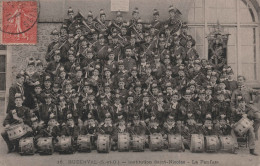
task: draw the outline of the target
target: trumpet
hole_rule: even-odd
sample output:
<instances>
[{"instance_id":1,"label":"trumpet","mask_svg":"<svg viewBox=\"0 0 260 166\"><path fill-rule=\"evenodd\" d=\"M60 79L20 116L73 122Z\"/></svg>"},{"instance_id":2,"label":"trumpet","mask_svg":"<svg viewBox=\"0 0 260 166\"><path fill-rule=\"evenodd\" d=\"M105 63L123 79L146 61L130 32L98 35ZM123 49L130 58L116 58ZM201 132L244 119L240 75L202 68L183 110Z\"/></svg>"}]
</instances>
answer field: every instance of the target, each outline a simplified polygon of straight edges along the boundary
<instances>
[{"instance_id":1,"label":"trumpet","mask_svg":"<svg viewBox=\"0 0 260 166\"><path fill-rule=\"evenodd\" d=\"M102 23L100 19L96 18L95 19L97 22L98 23L103 27L99 27L95 22L94 26L100 31L102 29L108 30L107 29L109 28L103 23Z\"/></svg>"},{"instance_id":2,"label":"trumpet","mask_svg":"<svg viewBox=\"0 0 260 166\"><path fill-rule=\"evenodd\" d=\"M88 29L92 34L95 30L90 27L85 21L86 20L82 20L82 22Z\"/></svg>"}]
</instances>

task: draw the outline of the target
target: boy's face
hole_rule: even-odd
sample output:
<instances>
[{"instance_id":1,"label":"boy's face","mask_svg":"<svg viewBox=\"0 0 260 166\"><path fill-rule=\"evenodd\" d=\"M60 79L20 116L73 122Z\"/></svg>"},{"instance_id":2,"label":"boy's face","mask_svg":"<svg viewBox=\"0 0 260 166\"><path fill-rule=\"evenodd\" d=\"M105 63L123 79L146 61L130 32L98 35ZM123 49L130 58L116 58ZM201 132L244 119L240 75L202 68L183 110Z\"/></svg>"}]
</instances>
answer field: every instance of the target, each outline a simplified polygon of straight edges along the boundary
<instances>
[{"instance_id":1,"label":"boy's face","mask_svg":"<svg viewBox=\"0 0 260 166\"><path fill-rule=\"evenodd\" d=\"M233 80L234 76L234 74L228 74L228 78L229 80Z\"/></svg>"},{"instance_id":2,"label":"boy's face","mask_svg":"<svg viewBox=\"0 0 260 166\"><path fill-rule=\"evenodd\" d=\"M178 101L179 98L178 95L174 95L171 97L171 101L174 102Z\"/></svg>"},{"instance_id":3,"label":"boy's face","mask_svg":"<svg viewBox=\"0 0 260 166\"><path fill-rule=\"evenodd\" d=\"M105 124L110 125L112 122L113 121L109 118L106 118L105 120Z\"/></svg>"},{"instance_id":4,"label":"boy's face","mask_svg":"<svg viewBox=\"0 0 260 166\"><path fill-rule=\"evenodd\" d=\"M19 84L23 84L24 82L24 77L21 77L17 79L17 81Z\"/></svg>"},{"instance_id":5,"label":"boy's face","mask_svg":"<svg viewBox=\"0 0 260 166\"><path fill-rule=\"evenodd\" d=\"M55 62L59 62L61 58L60 55L55 55L54 58Z\"/></svg>"},{"instance_id":6,"label":"boy's face","mask_svg":"<svg viewBox=\"0 0 260 166\"><path fill-rule=\"evenodd\" d=\"M169 70L167 70L166 73L167 76L171 76L172 74L173 73Z\"/></svg>"},{"instance_id":7,"label":"boy's face","mask_svg":"<svg viewBox=\"0 0 260 166\"><path fill-rule=\"evenodd\" d=\"M191 85L190 88L191 91L195 91L196 87L193 85Z\"/></svg>"},{"instance_id":8,"label":"boy's face","mask_svg":"<svg viewBox=\"0 0 260 166\"><path fill-rule=\"evenodd\" d=\"M134 19L138 19L139 15L138 13L133 13L133 15L132 15Z\"/></svg>"},{"instance_id":9,"label":"boy's face","mask_svg":"<svg viewBox=\"0 0 260 166\"><path fill-rule=\"evenodd\" d=\"M114 54L109 54L109 60L114 60L114 56L115 58Z\"/></svg>"},{"instance_id":10,"label":"boy's face","mask_svg":"<svg viewBox=\"0 0 260 166\"><path fill-rule=\"evenodd\" d=\"M99 75L99 71L98 70L94 70L93 74L94 76L98 76Z\"/></svg>"},{"instance_id":11,"label":"boy's face","mask_svg":"<svg viewBox=\"0 0 260 166\"><path fill-rule=\"evenodd\" d=\"M122 88L126 85L125 84L124 82L120 82L118 83L120 88Z\"/></svg>"},{"instance_id":12,"label":"boy's face","mask_svg":"<svg viewBox=\"0 0 260 166\"><path fill-rule=\"evenodd\" d=\"M61 72L60 75L60 77L64 79L66 76L66 72Z\"/></svg>"},{"instance_id":13,"label":"boy's face","mask_svg":"<svg viewBox=\"0 0 260 166\"><path fill-rule=\"evenodd\" d=\"M52 98L49 97L45 99L46 103L51 103L52 99Z\"/></svg>"},{"instance_id":14,"label":"boy's face","mask_svg":"<svg viewBox=\"0 0 260 166\"><path fill-rule=\"evenodd\" d=\"M67 91L70 91L72 89L72 85L71 84L67 84L65 87Z\"/></svg>"},{"instance_id":15,"label":"boy's face","mask_svg":"<svg viewBox=\"0 0 260 166\"><path fill-rule=\"evenodd\" d=\"M135 89L137 94L140 94L141 92L141 87L136 87Z\"/></svg>"},{"instance_id":16,"label":"boy's face","mask_svg":"<svg viewBox=\"0 0 260 166\"><path fill-rule=\"evenodd\" d=\"M200 71L201 67L200 65L196 64L194 67L195 71Z\"/></svg>"},{"instance_id":17,"label":"boy's face","mask_svg":"<svg viewBox=\"0 0 260 166\"><path fill-rule=\"evenodd\" d=\"M69 18L72 19L73 19L74 15L74 14L75 13L72 12L68 13Z\"/></svg>"},{"instance_id":18,"label":"boy's face","mask_svg":"<svg viewBox=\"0 0 260 166\"><path fill-rule=\"evenodd\" d=\"M137 75L137 71L135 70L134 70L131 72L132 76L136 76Z\"/></svg>"},{"instance_id":19,"label":"boy's face","mask_svg":"<svg viewBox=\"0 0 260 166\"><path fill-rule=\"evenodd\" d=\"M37 67L36 65L36 69L38 72L42 72L43 70L43 66L42 65L38 65Z\"/></svg>"},{"instance_id":20,"label":"boy's face","mask_svg":"<svg viewBox=\"0 0 260 166\"><path fill-rule=\"evenodd\" d=\"M199 98L202 100L205 100L206 95L203 93L201 94L199 94Z\"/></svg>"},{"instance_id":21,"label":"boy's face","mask_svg":"<svg viewBox=\"0 0 260 166\"><path fill-rule=\"evenodd\" d=\"M124 65L119 65L119 70L124 70Z\"/></svg>"},{"instance_id":22,"label":"boy's face","mask_svg":"<svg viewBox=\"0 0 260 166\"><path fill-rule=\"evenodd\" d=\"M143 100L145 103L149 102L149 98L148 97L144 97Z\"/></svg>"},{"instance_id":23,"label":"boy's face","mask_svg":"<svg viewBox=\"0 0 260 166\"><path fill-rule=\"evenodd\" d=\"M239 107L245 109L246 103L245 101L240 101L239 103Z\"/></svg>"},{"instance_id":24,"label":"boy's face","mask_svg":"<svg viewBox=\"0 0 260 166\"><path fill-rule=\"evenodd\" d=\"M165 60L164 58L164 63L166 64L170 64L170 59L166 58Z\"/></svg>"},{"instance_id":25,"label":"boy's face","mask_svg":"<svg viewBox=\"0 0 260 166\"><path fill-rule=\"evenodd\" d=\"M125 54L127 55L131 55L132 54L132 50L130 49L126 49Z\"/></svg>"},{"instance_id":26,"label":"boy's face","mask_svg":"<svg viewBox=\"0 0 260 166\"><path fill-rule=\"evenodd\" d=\"M155 14L154 16L153 14L153 19L155 20L159 20L159 15Z\"/></svg>"},{"instance_id":27,"label":"boy's face","mask_svg":"<svg viewBox=\"0 0 260 166\"><path fill-rule=\"evenodd\" d=\"M186 101L190 101L190 100L192 96L190 94L186 94L184 97Z\"/></svg>"},{"instance_id":28,"label":"boy's face","mask_svg":"<svg viewBox=\"0 0 260 166\"><path fill-rule=\"evenodd\" d=\"M87 53L87 57L88 59L92 59L93 57L93 53Z\"/></svg>"},{"instance_id":29,"label":"boy's face","mask_svg":"<svg viewBox=\"0 0 260 166\"><path fill-rule=\"evenodd\" d=\"M58 42L59 38L59 35L53 35L53 40L54 42Z\"/></svg>"},{"instance_id":30,"label":"boy's face","mask_svg":"<svg viewBox=\"0 0 260 166\"><path fill-rule=\"evenodd\" d=\"M42 87L35 87L35 89L34 89L36 94L40 94L42 89L40 88Z\"/></svg>"},{"instance_id":31,"label":"boy's face","mask_svg":"<svg viewBox=\"0 0 260 166\"><path fill-rule=\"evenodd\" d=\"M110 71L106 71L105 74L106 77L110 77L111 74Z\"/></svg>"},{"instance_id":32,"label":"boy's face","mask_svg":"<svg viewBox=\"0 0 260 166\"><path fill-rule=\"evenodd\" d=\"M57 87L53 87L53 92L57 93L59 90L59 88Z\"/></svg>"},{"instance_id":33,"label":"boy's face","mask_svg":"<svg viewBox=\"0 0 260 166\"><path fill-rule=\"evenodd\" d=\"M158 88L153 88L152 91L153 94L158 94L159 91Z\"/></svg>"},{"instance_id":34,"label":"boy's face","mask_svg":"<svg viewBox=\"0 0 260 166\"><path fill-rule=\"evenodd\" d=\"M244 79L243 77L238 77L237 81L238 85L244 85L245 80Z\"/></svg>"},{"instance_id":35,"label":"boy's face","mask_svg":"<svg viewBox=\"0 0 260 166\"><path fill-rule=\"evenodd\" d=\"M74 59L74 55L70 54L68 58L69 60L69 61L73 62L75 58Z\"/></svg>"},{"instance_id":36,"label":"boy's face","mask_svg":"<svg viewBox=\"0 0 260 166\"><path fill-rule=\"evenodd\" d=\"M70 44L74 43L74 38L70 37L68 40L68 41Z\"/></svg>"},{"instance_id":37,"label":"boy's face","mask_svg":"<svg viewBox=\"0 0 260 166\"><path fill-rule=\"evenodd\" d=\"M24 101L20 98L16 98L15 101L15 105L18 107L22 106L23 102Z\"/></svg>"},{"instance_id":38,"label":"boy's face","mask_svg":"<svg viewBox=\"0 0 260 166\"><path fill-rule=\"evenodd\" d=\"M125 125L125 121L121 120L119 123L120 126L124 126Z\"/></svg>"},{"instance_id":39,"label":"boy's face","mask_svg":"<svg viewBox=\"0 0 260 166\"><path fill-rule=\"evenodd\" d=\"M105 21L106 17L107 16L103 14L103 15L100 16L100 20L103 21Z\"/></svg>"},{"instance_id":40,"label":"boy's face","mask_svg":"<svg viewBox=\"0 0 260 166\"><path fill-rule=\"evenodd\" d=\"M225 97L223 94L219 94L217 97L218 100L220 101L224 101Z\"/></svg>"},{"instance_id":41,"label":"boy's face","mask_svg":"<svg viewBox=\"0 0 260 166\"><path fill-rule=\"evenodd\" d=\"M76 74L77 77L81 78L82 76L82 71L77 71Z\"/></svg>"},{"instance_id":42,"label":"boy's face","mask_svg":"<svg viewBox=\"0 0 260 166\"><path fill-rule=\"evenodd\" d=\"M110 93L110 89L111 91L110 87L105 87L105 89L104 89L106 93Z\"/></svg>"},{"instance_id":43,"label":"boy's face","mask_svg":"<svg viewBox=\"0 0 260 166\"><path fill-rule=\"evenodd\" d=\"M49 88L51 86L51 82L49 81L45 81L44 84L45 87Z\"/></svg>"},{"instance_id":44,"label":"boy's face","mask_svg":"<svg viewBox=\"0 0 260 166\"><path fill-rule=\"evenodd\" d=\"M87 18L88 22L92 22L93 20L93 18L91 17L89 17Z\"/></svg>"},{"instance_id":45,"label":"boy's face","mask_svg":"<svg viewBox=\"0 0 260 166\"><path fill-rule=\"evenodd\" d=\"M140 120L138 119L134 119L133 121L135 125L138 125L140 122Z\"/></svg>"},{"instance_id":46,"label":"boy's face","mask_svg":"<svg viewBox=\"0 0 260 166\"><path fill-rule=\"evenodd\" d=\"M133 97L129 97L127 98L128 102L133 103Z\"/></svg>"},{"instance_id":47,"label":"boy's face","mask_svg":"<svg viewBox=\"0 0 260 166\"><path fill-rule=\"evenodd\" d=\"M166 92L168 93L172 93L172 88L171 87L167 87Z\"/></svg>"},{"instance_id":48,"label":"boy's face","mask_svg":"<svg viewBox=\"0 0 260 166\"><path fill-rule=\"evenodd\" d=\"M165 42L160 42L159 45L161 48L164 48L165 44Z\"/></svg>"},{"instance_id":49,"label":"boy's face","mask_svg":"<svg viewBox=\"0 0 260 166\"><path fill-rule=\"evenodd\" d=\"M207 89L206 91L206 95L211 95L212 94L212 90L211 89Z\"/></svg>"}]
</instances>

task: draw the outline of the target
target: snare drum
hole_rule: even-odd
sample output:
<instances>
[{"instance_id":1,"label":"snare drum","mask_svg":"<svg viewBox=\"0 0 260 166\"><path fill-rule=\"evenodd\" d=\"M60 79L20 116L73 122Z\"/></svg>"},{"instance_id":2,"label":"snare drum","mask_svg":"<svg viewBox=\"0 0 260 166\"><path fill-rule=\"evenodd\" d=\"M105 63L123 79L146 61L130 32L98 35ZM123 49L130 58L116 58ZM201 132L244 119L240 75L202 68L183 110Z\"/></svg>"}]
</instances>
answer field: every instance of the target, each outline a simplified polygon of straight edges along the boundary
<instances>
[{"instance_id":1,"label":"snare drum","mask_svg":"<svg viewBox=\"0 0 260 166\"><path fill-rule=\"evenodd\" d=\"M132 138L132 150L135 152L143 152L145 148L145 137L143 136L137 135L133 135Z\"/></svg>"},{"instance_id":2,"label":"snare drum","mask_svg":"<svg viewBox=\"0 0 260 166\"><path fill-rule=\"evenodd\" d=\"M163 139L162 134L157 133L155 134L150 135L150 142L149 147L151 151L158 151L162 150L163 146Z\"/></svg>"},{"instance_id":3,"label":"snare drum","mask_svg":"<svg viewBox=\"0 0 260 166\"><path fill-rule=\"evenodd\" d=\"M52 137L42 137L38 139L37 144L38 149L40 154L45 154L52 155L54 151L53 142Z\"/></svg>"},{"instance_id":4,"label":"snare drum","mask_svg":"<svg viewBox=\"0 0 260 166\"><path fill-rule=\"evenodd\" d=\"M204 136L201 134L192 134L191 139L191 143L190 148L191 152L203 152L204 150Z\"/></svg>"},{"instance_id":5,"label":"snare drum","mask_svg":"<svg viewBox=\"0 0 260 166\"><path fill-rule=\"evenodd\" d=\"M56 138L58 139L57 146L58 144L58 149L60 153L73 153L74 149L73 151L72 140L71 136L66 136L68 137L60 137Z\"/></svg>"},{"instance_id":6,"label":"snare drum","mask_svg":"<svg viewBox=\"0 0 260 166\"><path fill-rule=\"evenodd\" d=\"M226 135L228 136L222 136L218 137L220 138L220 150L222 151L229 152L233 153L235 149L234 142L234 140L232 136L230 135Z\"/></svg>"},{"instance_id":7,"label":"snare drum","mask_svg":"<svg viewBox=\"0 0 260 166\"><path fill-rule=\"evenodd\" d=\"M111 145L110 144L110 136L108 135L100 135L102 134L98 135L97 142L97 151L100 153L109 153Z\"/></svg>"},{"instance_id":8,"label":"snare drum","mask_svg":"<svg viewBox=\"0 0 260 166\"><path fill-rule=\"evenodd\" d=\"M91 146L92 148L91 141L91 136L89 135L79 135L77 139L77 143L78 151L81 152L91 152Z\"/></svg>"},{"instance_id":9,"label":"snare drum","mask_svg":"<svg viewBox=\"0 0 260 166\"><path fill-rule=\"evenodd\" d=\"M247 118L245 117L244 117L240 119L235 126L234 129L239 136L243 136L253 125L253 122Z\"/></svg>"},{"instance_id":10,"label":"snare drum","mask_svg":"<svg viewBox=\"0 0 260 166\"><path fill-rule=\"evenodd\" d=\"M180 151L184 151L184 147L183 143L182 136L178 134L174 135L168 135L168 150L171 151L177 151L175 152Z\"/></svg>"},{"instance_id":11,"label":"snare drum","mask_svg":"<svg viewBox=\"0 0 260 166\"><path fill-rule=\"evenodd\" d=\"M130 142L130 138L129 133L118 133L118 151L129 151Z\"/></svg>"},{"instance_id":12,"label":"snare drum","mask_svg":"<svg viewBox=\"0 0 260 166\"><path fill-rule=\"evenodd\" d=\"M22 155L34 155L35 151L34 142L34 138L32 137L26 137L28 138L24 138L20 139L19 144L19 153Z\"/></svg>"},{"instance_id":13,"label":"snare drum","mask_svg":"<svg viewBox=\"0 0 260 166\"><path fill-rule=\"evenodd\" d=\"M212 135L210 136L206 136L205 144L206 152L217 152L220 148L220 143L219 139L217 135Z\"/></svg>"},{"instance_id":14,"label":"snare drum","mask_svg":"<svg viewBox=\"0 0 260 166\"><path fill-rule=\"evenodd\" d=\"M17 139L18 139L25 135L27 132L25 125L22 123L23 124L18 124L12 125L8 128L7 132L9 140L12 140L10 141Z\"/></svg>"}]
</instances>

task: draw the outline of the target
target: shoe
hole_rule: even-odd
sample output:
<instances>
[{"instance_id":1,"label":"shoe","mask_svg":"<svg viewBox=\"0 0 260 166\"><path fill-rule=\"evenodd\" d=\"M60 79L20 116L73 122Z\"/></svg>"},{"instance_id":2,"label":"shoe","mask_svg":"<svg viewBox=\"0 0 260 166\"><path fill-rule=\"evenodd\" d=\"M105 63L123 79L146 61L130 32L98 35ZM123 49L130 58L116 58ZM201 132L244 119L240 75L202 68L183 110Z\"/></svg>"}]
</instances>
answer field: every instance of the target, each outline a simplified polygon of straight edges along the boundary
<instances>
[{"instance_id":1,"label":"shoe","mask_svg":"<svg viewBox=\"0 0 260 166\"><path fill-rule=\"evenodd\" d=\"M250 149L250 154L255 156L259 156L258 155L255 151L255 149Z\"/></svg>"}]
</instances>

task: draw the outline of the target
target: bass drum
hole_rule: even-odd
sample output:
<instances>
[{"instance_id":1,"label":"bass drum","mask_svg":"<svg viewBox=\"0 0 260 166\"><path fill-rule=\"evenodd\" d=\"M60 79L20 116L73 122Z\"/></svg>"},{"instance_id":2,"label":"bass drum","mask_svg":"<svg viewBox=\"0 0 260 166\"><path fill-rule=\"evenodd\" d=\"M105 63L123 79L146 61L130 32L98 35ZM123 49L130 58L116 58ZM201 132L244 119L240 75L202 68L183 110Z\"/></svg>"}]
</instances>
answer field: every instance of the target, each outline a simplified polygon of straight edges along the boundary
<instances>
[{"instance_id":1,"label":"bass drum","mask_svg":"<svg viewBox=\"0 0 260 166\"><path fill-rule=\"evenodd\" d=\"M145 148L145 137L143 136L137 135L133 135L132 138L132 150L135 152L143 152Z\"/></svg>"},{"instance_id":2,"label":"bass drum","mask_svg":"<svg viewBox=\"0 0 260 166\"><path fill-rule=\"evenodd\" d=\"M130 143L130 138L129 133L118 133L118 151L129 151Z\"/></svg>"},{"instance_id":3,"label":"bass drum","mask_svg":"<svg viewBox=\"0 0 260 166\"><path fill-rule=\"evenodd\" d=\"M213 135L209 136L206 136L205 141L206 141L205 144L205 148L206 152L217 152L220 148L220 143L219 139L217 135Z\"/></svg>"},{"instance_id":4,"label":"bass drum","mask_svg":"<svg viewBox=\"0 0 260 166\"><path fill-rule=\"evenodd\" d=\"M108 135L98 135L97 142L97 151L100 153L109 153L110 151L111 146L110 141L110 136Z\"/></svg>"},{"instance_id":5,"label":"bass drum","mask_svg":"<svg viewBox=\"0 0 260 166\"><path fill-rule=\"evenodd\" d=\"M35 151L34 142L34 137L26 137L28 138L24 138L20 139L19 144L19 153L22 155L34 155Z\"/></svg>"},{"instance_id":6,"label":"bass drum","mask_svg":"<svg viewBox=\"0 0 260 166\"><path fill-rule=\"evenodd\" d=\"M220 150L226 152L234 153L235 150L234 141L233 137L230 135L226 135L228 136L222 136L218 137L220 138Z\"/></svg>"},{"instance_id":7,"label":"bass drum","mask_svg":"<svg viewBox=\"0 0 260 166\"><path fill-rule=\"evenodd\" d=\"M27 129L26 126L22 123L23 124L18 124L12 125L8 128L7 132L9 140L12 140L10 141L21 138L23 136L27 133Z\"/></svg>"},{"instance_id":8,"label":"bass drum","mask_svg":"<svg viewBox=\"0 0 260 166\"><path fill-rule=\"evenodd\" d=\"M157 133L155 134L150 135L150 142L149 147L151 151L161 151L163 148L163 139L162 134Z\"/></svg>"},{"instance_id":9,"label":"bass drum","mask_svg":"<svg viewBox=\"0 0 260 166\"><path fill-rule=\"evenodd\" d=\"M169 151L173 151L178 152L178 151L182 151L186 150L184 148L182 136L178 134L174 135L168 135L168 149Z\"/></svg>"},{"instance_id":10,"label":"bass drum","mask_svg":"<svg viewBox=\"0 0 260 166\"><path fill-rule=\"evenodd\" d=\"M91 152L92 145L91 144L91 136L89 135L79 135L77 139L77 143L78 151L81 152Z\"/></svg>"},{"instance_id":11,"label":"bass drum","mask_svg":"<svg viewBox=\"0 0 260 166\"><path fill-rule=\"evenodd\" d=\"M191 137L191 143L190 148L191 152L197 152L199 153L204 152L204 136L201 134L192 134Z\"/></svg>"},{"instance_id":12,"label":"bass drum","mask_svg":"<svg viewBox=\"0 0 260 166\"><path fill-rule=\"evenodd\" d=\"M74 152L72 144L72 140L71 136L66 136L68 137L59 137L58 139L57 146L58 144L58 149L60 153L72 154Z\"/></svg>"},{"instance_id":13,"label":"bass drum","mask_svg":"<svg viewBox=\"0 0 260 166\"><path fill-rule=\"evenodd\" d=\"M244 117L240 119L237 123L234 128L235 132L240 136L242 136L253 126L253 122L247 118L245 117Z\"/></svg>"},{"instance_id":14,"label":"bass drum","mask_svg":"<svg viewBox=\"0 0 260 166\"><path fill-rule=\"evenodd\" d=\"M42 137L37 140L37 145L39 154L43 154L52 155L54 151L53 141L52 137Z\"/></svg>"}]
</instances>

